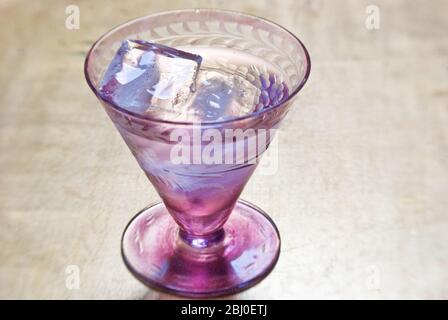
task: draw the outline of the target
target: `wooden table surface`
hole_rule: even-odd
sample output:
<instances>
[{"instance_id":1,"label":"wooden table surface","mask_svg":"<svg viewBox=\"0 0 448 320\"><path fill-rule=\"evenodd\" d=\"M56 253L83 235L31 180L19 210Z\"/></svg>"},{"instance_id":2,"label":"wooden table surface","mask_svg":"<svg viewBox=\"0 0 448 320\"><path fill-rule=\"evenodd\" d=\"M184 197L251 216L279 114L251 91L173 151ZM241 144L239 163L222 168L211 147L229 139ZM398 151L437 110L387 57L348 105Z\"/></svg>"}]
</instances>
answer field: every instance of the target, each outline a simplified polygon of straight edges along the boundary
<instances>
[{"instance_id":1,"label":"wooden table surface","mask_svg":"<svg viewBox=\"0 0 448 320\"><path fill-rule=\"evenodd\" d=\"M448 34L448 1L372 1L380 11L380 28L371 30L366 27L371 1L284 0L168 1L24 1L0 1L0 71L0 298L75 299L169 299L175 297L148 289L135 280L124 266L120 254L120 238L125 225L139 209L159 199L85 82L83 64L87 50L100 35L115 25L132 18L160 10L190 7L216 7L252 13L278 22L299 36L309 48L313 64L311 76L278 136L279 164L275 175L256 173L243 193L243 198L256 204L268 212L276 222L282 235L282 253L275 270L257 286L230 298L248 299L349 298L448 298ZM80 29L66 29L66 6L76 4L80 10ZM71 281L79 269L79 288Z\"/></svg>"}]
</instances>

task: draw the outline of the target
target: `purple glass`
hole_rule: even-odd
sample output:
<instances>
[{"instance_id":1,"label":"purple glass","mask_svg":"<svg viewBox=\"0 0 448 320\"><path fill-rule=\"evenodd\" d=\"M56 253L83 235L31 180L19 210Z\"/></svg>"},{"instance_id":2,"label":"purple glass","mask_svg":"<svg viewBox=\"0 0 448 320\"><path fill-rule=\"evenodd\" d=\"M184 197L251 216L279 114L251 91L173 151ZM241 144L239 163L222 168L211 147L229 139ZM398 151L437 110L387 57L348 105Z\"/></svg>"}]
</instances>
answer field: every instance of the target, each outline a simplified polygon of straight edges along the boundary
<instances>
[{"instance_id":1,"label":"purple glass","mask_svg":"<svg viewBox=\"0 0 448 320\"><path fill-rule=\"evenodd\" d=\"M293 100L307 80L310 70L309 55L300 40L283 28L264 19L240 13L219 10L197 9L163 12L136 19L119 26L105 34L92 47L85 62L85 73L87 81L163 201L140 211L128 224L122 237L122 254L126 265L133 275L148 286L184 296L207 297L228 294L243 290L257 283L271 271L278 260L280 249L280 239L278 231L271 219L259 208L238 199L248 180L256 168L263 149L257 151L255 162L206 164L174 164L170 157L174 143L171 138L172 131L179 130L193 136L195 131L204 132L211 129L224 134L224 130L267 130L277 128L291 106ZM232 72L243 74L262 89L253 112L226 119L197 122L161 119L153 115L134 112L117 104L100 90L102 79L124 39L144 40L204 56L203 63L207 64L207 56L218 56ZM224 144L239 149L242 137L235 137L231 140L224 140ZM263 147L267 148L274 136L268 132ZM233 52L227 56L221 52Z\"/></svg>"}]
</instances>

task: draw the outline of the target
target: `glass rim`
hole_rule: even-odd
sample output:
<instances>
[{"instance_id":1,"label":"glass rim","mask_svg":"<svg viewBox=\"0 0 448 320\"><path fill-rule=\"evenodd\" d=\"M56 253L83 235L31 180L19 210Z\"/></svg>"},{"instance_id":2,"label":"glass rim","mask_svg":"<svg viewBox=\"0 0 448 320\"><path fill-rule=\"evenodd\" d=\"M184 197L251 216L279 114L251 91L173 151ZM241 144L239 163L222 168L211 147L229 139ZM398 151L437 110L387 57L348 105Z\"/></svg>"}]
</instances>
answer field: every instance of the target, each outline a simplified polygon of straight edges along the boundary
<instances>
[{"instance_id":1,"label":"glass rim","mask_svg":"<svg viewBox=\"0 0 448 320\"><path fill-rule=\"evenodd\" d=\"M256 119L263 116L266 113L276 109L292 100L301 90L307 81L311 70L311 60L307 49L300 39L294 34L280 25L274 22L262 17L237 11L230 10L203 8L197 8L195 9L187 9L167 10L155 12L150 14L131 19L114 27L103 34L96 40L89 50L85 59L84 66L84 76L90 88L99 99L109 105L118 112L137 118L140 120L154 122L163 124L182 125L215 125L238 122L248 119ZM223 120L206 122L180 121L166 120L136 113L121 107L111 101L106 100L102 98L97 89L92 82L88 70L88 68L93 52L101 41L105 39L117 30L134 23L148 18L171 13L180 13L182 12L192 12L196 13L205 12L221 12L226 14L237 15L256 20L262 21L275 27L287 33L295 39L301 47L305 55L306 68L304 76L296 87L288 96L285 100L281 102L257 112L251 113L245 115Z\"/></svg>"}]
</instances>

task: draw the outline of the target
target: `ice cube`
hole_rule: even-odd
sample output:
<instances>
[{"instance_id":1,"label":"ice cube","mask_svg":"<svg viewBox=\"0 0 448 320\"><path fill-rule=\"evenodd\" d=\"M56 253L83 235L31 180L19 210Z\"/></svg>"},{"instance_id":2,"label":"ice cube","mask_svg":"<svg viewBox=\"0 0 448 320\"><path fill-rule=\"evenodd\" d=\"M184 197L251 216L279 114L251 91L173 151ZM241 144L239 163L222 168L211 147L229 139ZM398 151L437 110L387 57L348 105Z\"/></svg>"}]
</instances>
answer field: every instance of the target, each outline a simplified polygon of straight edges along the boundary
<instances>
[{"instance_id":1,"label":"ice cube","mask_svg":"<svg viewBox=\"0 0 448 320\"><path fill-rule=\"evenodd\" d=\"M151 43L141 40L125 40L122 44L106 71L101 83L100 93L103 98L125 109L138 113L143 114L159 110L177 113L176 106L185 104L194 88L196 76L202 59L200 56L158 44Z\"/></svg>"},{"instance_id":2,"label":"ice cube","mask_svg":"<svg viewBox=\"0 0 448 320\"><path fill-rule=\"evenodd\" d=\"M258 98L260 94L260 90L248 81L236 74L232 74L222 71L210 69L203 69L198 75L196 84L197 88L189 102L189 113L195 113L202 121L209 121L224 120L248 114L254 111L255 107L258 102Z\"/></svg>"}]
</instances>

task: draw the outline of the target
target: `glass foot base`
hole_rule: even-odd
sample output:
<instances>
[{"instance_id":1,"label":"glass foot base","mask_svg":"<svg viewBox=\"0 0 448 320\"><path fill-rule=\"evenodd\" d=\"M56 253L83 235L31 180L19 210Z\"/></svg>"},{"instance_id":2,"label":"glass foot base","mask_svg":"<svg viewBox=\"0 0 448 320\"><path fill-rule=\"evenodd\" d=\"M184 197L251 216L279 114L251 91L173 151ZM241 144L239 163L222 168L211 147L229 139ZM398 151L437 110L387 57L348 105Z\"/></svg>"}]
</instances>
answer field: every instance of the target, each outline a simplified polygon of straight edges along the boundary
<instances>
[{"instance_id":1,"label":"glass foot base","mask_svg":"<svg viewBox=\"0 0 448 320\"><path fill-rule=\"evenodd\" d=\"M135 277L150 287L174 294L192 297L209 297L234 293L245 289L259 282L272 270L278 260L280 248L280 240L278 230L270 218L260 209L244 201L238 201L234 209L224 227L224 234L221 241L207 247L193 247L179 237L179 228L171 217L162 203L144 209L136 215L126 228L122 240L122 254L126 265Z\"/></svg>"}]
</instances>

